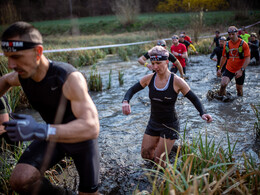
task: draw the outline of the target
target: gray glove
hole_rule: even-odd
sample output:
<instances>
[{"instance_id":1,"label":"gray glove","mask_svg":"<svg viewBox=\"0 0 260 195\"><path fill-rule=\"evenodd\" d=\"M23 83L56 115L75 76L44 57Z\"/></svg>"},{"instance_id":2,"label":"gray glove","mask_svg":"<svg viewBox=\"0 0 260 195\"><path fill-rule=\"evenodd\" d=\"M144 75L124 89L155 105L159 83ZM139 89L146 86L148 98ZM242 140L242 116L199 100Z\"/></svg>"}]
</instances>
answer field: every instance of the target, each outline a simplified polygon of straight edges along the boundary
<instances>
[{"instance_id":1,"label":"gray glove","mask_svg":"<svg viewBox=\"0 0 260 195\"><path fill-rule=\"evenodd\" d=\"M9 137L12 141L29 141L34 139L41 140L46 140L48 133L49 125L42 123L40 123L36 122L32 116L23 114L18 114L12 113L12 117L15 119L8 122L5 122L1 125L4 125L6 130Z\"/></svg>"}]
</instances>

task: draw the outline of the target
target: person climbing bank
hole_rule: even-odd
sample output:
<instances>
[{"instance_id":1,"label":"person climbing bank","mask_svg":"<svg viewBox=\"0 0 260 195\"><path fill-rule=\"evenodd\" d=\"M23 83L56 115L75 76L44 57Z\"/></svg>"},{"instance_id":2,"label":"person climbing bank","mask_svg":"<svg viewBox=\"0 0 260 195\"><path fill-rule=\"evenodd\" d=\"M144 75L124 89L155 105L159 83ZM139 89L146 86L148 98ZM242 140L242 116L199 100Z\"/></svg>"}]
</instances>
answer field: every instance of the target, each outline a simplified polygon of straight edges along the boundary
<instances>
[{"instance_id":1,"label":"person climbing bank","mask_svg":"<svg viewBox=\"0 0 260 195\"><path fill-rule=\"evenodd\" d=\"M14 120L3 123L8 135L12 141L32 141L28 148L24 151L19 160L11 175L10 182L11 188L20 194L53 194L57 195L62 194L72 194L72 192L61 187L51 184L49 180L44 177L44 172L48 169L56 164L67 155L73 159L79 174L79 184L78 189L80 195L87 194L98 194L99 166L99 154L98 147L99 123L97 110L88 92L87 84L84 76L71 65L66 63L53 61L46 58L43 54L43 43L42 36L39 31L30 24L25 22L19 21L9 26L3 33L1 39L1 46L5 56L8 60L8 68L13 69L13 72L3 75L0 79L0 97L11 88L20 85L33 108L39 112L42 118L47 123L42 123L36 122L32 116L24 114L12 114Z\"/></svg>"}]
</instances>

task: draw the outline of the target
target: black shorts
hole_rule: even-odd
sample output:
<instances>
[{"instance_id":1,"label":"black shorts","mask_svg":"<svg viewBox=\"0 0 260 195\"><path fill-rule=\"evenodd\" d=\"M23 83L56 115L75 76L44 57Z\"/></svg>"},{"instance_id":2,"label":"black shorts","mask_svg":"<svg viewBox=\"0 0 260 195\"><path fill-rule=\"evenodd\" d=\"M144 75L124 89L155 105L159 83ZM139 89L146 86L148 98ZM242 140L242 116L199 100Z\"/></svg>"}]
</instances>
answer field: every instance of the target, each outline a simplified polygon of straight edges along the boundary
<instances>
[{"instance_id":1,"label":"black shorts","mask_svg":"<svg viewBox=\"0 0 260 195\"><path fill-rule=\"evenodd\" d=\"M90 140L82 142L76 143L56 143L49 165L47 169L51 168L53 166L66 156L72 157L76 166L79 176L80 180L79 187L79 191L87 193L96 192L98 188L99 172L99 160L98 139L93 139L95 140ZM29 164L35 167L40 170L42 165L46 150L49 142L43 141L34 140L26 149L17 163L24 163Z\"/></svg>"},{"instance_id":2,"label":"black shorts","mask_svg":"<svg viewBox=\"0 0 260 195\"><path fill-rule=\"evenodd\" d=\"M170 123L159 123L154 121L150 119L149 121L146 129L145 134L152 136L159 136L163 138L169 139L171 140L178 139L179 135L179 122L178 120Z\"/></svg>"},{"instance_id":3,"label":"black shorts","mask_svg":"<svg viewBox=\"0 0 260 195\"><path fill-rule=\"evenodd\" d=\"M243 85L244 84L245 76L245 71L244 69L242 76L238 78L235 78L237 86L238 85ZM224 71L222 76L225 76L229 78L230 80L230 81L235 77L235 73L233 73L229 71L226 69L224 70L226 71Z\"/></svg>"},{"instance_id":4,"label":"black shorts","mask_svg":"<svg viewBox=\"0 0 260 195\"><path fill-rule=\"evenodd\" d=\"M259 52L257 51L251 51L251 55L250 59L255 58L257 62L258 60L259 62Z\"/></svg>"}]
</instances>

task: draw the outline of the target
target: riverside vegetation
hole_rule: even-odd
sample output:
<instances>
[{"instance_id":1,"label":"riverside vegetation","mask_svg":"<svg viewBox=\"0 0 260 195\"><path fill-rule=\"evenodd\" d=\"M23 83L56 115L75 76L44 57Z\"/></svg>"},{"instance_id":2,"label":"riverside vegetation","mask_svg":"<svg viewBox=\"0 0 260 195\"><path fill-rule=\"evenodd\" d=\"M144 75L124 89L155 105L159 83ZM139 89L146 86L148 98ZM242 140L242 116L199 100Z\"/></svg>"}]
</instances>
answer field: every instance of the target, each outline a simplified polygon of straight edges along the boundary
<instances>
[{"instance_id":1,"label":"riverside vegetation","mask_svg":"<svg viewBox=\"0 0 260 195\"><path fill-rule=\"evenodd\" d=\"M224 149L221 147L220 143L216 143L212 140L202 139L202 134L194 138L190 144L183 135L182 146L178 148L173 164L167 157L167 168L157 167L157 169L147 170L153 186L152 192L147 192L150 194L167 194L171 193L180 194L187 194L191 193L198 194L227 194L231 193L250 194L255 194L259 193L260 167L251 156L248 157L244 155L242 159L236 159L233 155L236 144L228 143L228 148ZM47 50L63 48L68 48L92 46L155 40L169 37L173 34L177 34L184 29L192 34L195 30L189 28L189 19L193 14L146 14L139 16L139 21L127 27L122 27L113 16L103 17L85 18L72 21L68 20L42 22L34 23L37 28L45 35L44 42L44 46ZM67 52L47 53L44 55L53 60L62 61L70 63L77 67L81 66L94 65L98 60L104 58L107 54L119 55L121 59L127 61L132 57L139 57L157 43L155 41L147 44L80 51ZM221 30L225 31L227 26L231 24L240 25L248 24L260 15L260 11L253 11L246 19L239 21L234 21L236 13L228 11L226 12L204 12L202 30L199 35L209 35L206 32L214 33L216 26ZM9 186L8 179L13 168L22 153L23 147L19 147L12 153L4 143L1 146L2 153L0 156L1 172L0 179L0 193L8 194L12 193ZM7 96L13 110L22 105L30 106L18 86L9 91ZM102 89L102 85L108 86L106 90L111 89L111 84L104 84L98 72L98 67L93 66L91 73L87 78L90 90L98 91ZM211 52L207 49L213 38L200 39L194 44L197 50L201 54L207 54ZM6 58L0 56L0 71L3 75L8 72ZM252 106L256 116L255 131L259 136L259 106ZM72 26L76 26L81 35L71 36L72 30ZM123 73L119 71L118 76L120 84L123 84ZM46 173L49 178L53 177L52 172ZM168 49L172 41L167 41ZM136 190L135 194L141 194L146 192L139 192ZM1 32L4 27L0 27ZM65 169L60 166L60 170ZM55 179L51 180L55 183Z\"/></svg>"}]
</instances>

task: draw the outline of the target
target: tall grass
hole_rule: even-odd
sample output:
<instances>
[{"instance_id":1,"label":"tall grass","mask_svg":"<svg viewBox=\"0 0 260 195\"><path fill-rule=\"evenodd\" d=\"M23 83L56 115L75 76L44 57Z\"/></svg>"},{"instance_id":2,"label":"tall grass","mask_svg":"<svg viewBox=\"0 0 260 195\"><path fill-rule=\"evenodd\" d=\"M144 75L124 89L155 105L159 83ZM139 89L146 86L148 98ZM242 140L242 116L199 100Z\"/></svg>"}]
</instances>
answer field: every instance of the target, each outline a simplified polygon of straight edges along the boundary
<instances>
[{"instance_id":1,"label":"tall grass","mask_svg":"<svg viewBox=\"0 0 260 195\"><path fill-rule=\"evenodd\" d=\"M124 74L120 69L118 72L118 78L120 87L122 84L123 86L124 81L123 78Z\"/></svg>"},{"instance_id":2,"label":"tall grass","mask_svg":"<svg viewBox=\"0 0 260 195\"><path fill-rule=\"evenodd\" d=\"M2 139L0 147L0 194L5 194L7 195L12 194L16 195L18 193L16 193L11 189L9 181L12 172L14 168L21 156L25 148L30 142L23 143L23 146L20 142L18 146L11 146L8 144ZM73 162L71 158L65 158L53 167L45 172L44 176L48 178L53 184L58 184L62 183L58 180L57 176L64 172L64 171L68 166L72 165L72 161ZM63 186L67 185L67 182L65 177L63 180Z\"/></svg>"},{"instance_id":3,"label":"tall grass","mask_svg":"<svg viewBox=\"0 0 260 195\"><path fill-rule=\"evenodd\" d=\"M14 87L10 89L6 94L8 101L12 110L15 111L16 108L20 106L20 107L25 106L25 107L29 107L29 105L28 101L25 97L25 95L21 89L21 87ZM3 75L8 73L9 71L7 67L7 59L3 57L0 57L0 75Z\"/></svg>"},{"instance_id":4,"label":"tall grass","mask_svg":"<svg viewBox=\"0 0 260 195\"><path fill-rule=\"evenodd\" d=\"M0 173L0 195L1 193L6 194L14 194L10 187L9 180L10 177L13 169L15 165L18 161L23 151L22 147L21 145L15 146L11 146L7 144L6 143L2 137L2 139L0 149ZM13 149L10 148L12 147Z\"/></svg>"},{"instance_id":5,"label":"tall grass","mask_svg":"<svg viewBox=\"0 0 260 195\"><path fill-rule=\"evenodd\" d=\"M109 75L109 79L107 89L110 89L111 88L112 78L112 70L110 70Z\"/></svg>"},{"instance_id":6,"label":"tall grass","mask_svg":"<svg viewBox=\"0 0 260 195\"><path fill-rule=\"evenodd\" d=\"M253 110L253 111L255 114L257 120L254 125L254 128L256 139L260 139L260 111L259 113L260 107L260 103L259 105L255 105L251 104L251 106Z\"/></svg>"},{"instance_id":7,"label":"tall grass","mask_svg":"<svg viewBox=\"0 0 260 195\"><path fill-rule=\"evenodd\" d=\"M93 66L91 70L89 78L87 79L88 81L88 86L90 91L102 91L102 79L96 67L97 66Z\"/></svg>"},{"instance_id":8,"label":"tall grass","mask_svg":"<svg viewBox=\"0 0 260 195\"><path fill-rule=\"evenodd\" d=\"M234 154L236 142L232 144L229 140L229 136L227 133L228 146L225 150L222 146L221 141L216 143L214 139L208 139L207 132L204 141L201 133L190 142L185 139L185 133L182 141L182 145L178 147L173 165L167 155L166 161L167 167L165 168L157 164L157 170L146 169L151 180L152 190L149 194L258 194L260 191L260 167L251 156L243 155L242 159L235 159Z\"/></svg>"}]
</instances>

